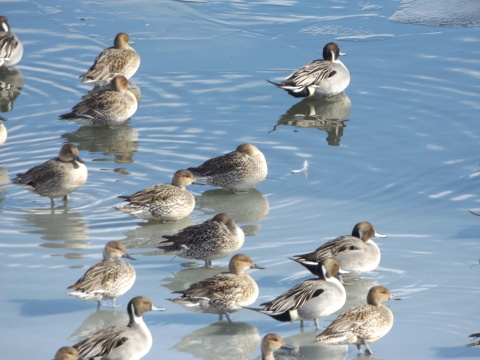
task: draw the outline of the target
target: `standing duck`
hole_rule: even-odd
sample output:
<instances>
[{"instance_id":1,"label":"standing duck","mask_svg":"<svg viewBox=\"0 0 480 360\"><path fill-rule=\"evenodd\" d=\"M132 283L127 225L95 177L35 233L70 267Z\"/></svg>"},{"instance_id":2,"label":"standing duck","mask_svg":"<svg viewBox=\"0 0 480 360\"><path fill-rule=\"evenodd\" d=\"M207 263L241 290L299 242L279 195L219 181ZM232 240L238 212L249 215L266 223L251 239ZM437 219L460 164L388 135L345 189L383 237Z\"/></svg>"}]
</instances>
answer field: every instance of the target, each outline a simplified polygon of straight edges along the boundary
<instances>
[{"instance_id":1,"label":"standing duck","mask_svg":"<svg viewBox=\"0 0 480 360\"><path fill-rule=\"evenodd\" d=\"M123 76L128 80L137 70L140 64L140 57L136 51L130 46L130 40L128 34L122 32L117 34L114 41L114 46L103 50L97 57L94 63L87 72L79 76L82 80L82 82L95 82L108 81L117 76Z\"/></svg>"},{"instance_id":2,"label":"standing duck","mask_svg":"<svg viewBox=\"0 0 480 360\"><path fill-rule=\"evenodd\" d=\"M118 196L128 202L126 205L115 207L115 209L129 214L138 218L168 221L174 221L186 217L193 211L195 204L195 200L193 194L184 187L191 184L196 180L189 170L177 170L174 175L171 184L159 184L139 191L129 196Z\"/></svg>"},{"instance_id":3,"label":"standing duck","mask_svg":"<svg viewBox=\"0 0 480 360\"><path fill-rule=\"evenodd\" d=\"M354 226L351 236L341 236L327 242L322 245L312 252L300 255L295 255L292 259L305 267L314 274L316 273L316 266L318 262L325 258L333 257L339 263L341 271L357 273L361 273L371 271L377 268L380 262L380 251L377 245L371 238L374 237L386 237L386 235L378 234L372 224L368 222L359 222Z\"/></svg>"},{"instance_id":4,"label":"standing duck","mask_svg":"<svg viewBox=\"0 0 480 360\"><path fill-rule=\"evenodd\" d=\"M20 61L23 55L23 46L17 36L12 32L8 23L8 19L4 16L0 16L0 67L9 67L14 65Z\"/></svg>"},{"instance_id":5,"label":"standing duck","mask_svg":"<svg viewBox=\"0 0 480 360\"><path fill-rule=\"evenodd\" d=\"M160 248L166 251L176 251L178 256L188 259L204 260L206 268L212 265L212 260L220 259L228 256L240 249L244 242L244 234L241 228L238 227L230 216L224 213L216 214L213 218L200 224L189 226L183 229L175 235L162 235L166 240L160 243Z\"/></svg>"},{"instance_id":6,"label":"standing duck","mask_svg":"<svg viewBox=\"0 0 480 360\"><path fill-rule=\"evenodd\" d=\"M244 271L248 269L264 269L254 263L252 259L246 255L242 254L237 254L230 259L229 266L229 272L220 273L199 282L193 284L186 290L172 292L182 294L180 297L169 300L182 306L191 311L196 312L213 314L225 315L228 321L231 322L229 314L236 312L252 304L257 299L259 292L256 282L247 274Z\"/></svg>"},{"instance_id":7,"label":"standing duck","mask_svg":"<svg viewBox=\"0 0 480 360\"><path fill-rule=\"evenodd\" d=\"M390 309L382 303L388 300L401 300L391 294L389 290L382 286L374 286L369 291L366 305L357 306L340 315L321 333L316 338L316 342L320 343L337 344L352 344L356 345L359 352L361 351L361 345L365 345L365 354L373 354L368 344L379 339L388 333L393 326L394 318Z\"/></svg>"},{"instance_id":8,"label":"standing duck","mask_svg":"<svg viewBox=\"0 0 480 360\"><path fill-rule=\"evenodd\" d=\"M60 120L74 120L82 125L117 125L122 123L129 119L136 112L138 105L136 97L131 92L127 90L128 86L128 80L123 76L116 76L111 81L111 88L99 92L87 97L82 101L74 106L71 112L60 115Z\"/></svg>"},{"instance_id":9,"label":"standing duck","mask_svg":"<svg viewBox=\"0 0 480 360\"><path fill-rule=\"evenodd\" d=\"M323 59L313 61L301 68L295 71L285 79L279 83L269 82L285 90L291 95L295 97L305 97L309 96L330 97L340 93L346 89L350 81L350 75L348 70L344 64L339 60L339 55L346 55L342 53L336 43L330 42L323 47Z\"/></svg>"},{"instance_id":10,"label":"standing duck","mask_svg":"<svg viewBox=\"0 0 480 360\"><path fill-rule=\"evenodd\" d=\"M166 310L154 306L148 297L139 296L134 298L128 303L127 308L129 319L128 325L118 325L106 328L97 332L90 337L81 341L74 345L83 359L108 359L127 360L140 359L146 355L150 350L152 346L152 336L142 317L144 313L153 310Z\"/></svg>"},{"instance_id":11,"label":"standing duck","mask_svg":"<svg viewBox=\"0 0 480 360\"><path fill-rule=\"evenodd\" d=\"M195 175L195 184L215 186L230 190L236 193L245 193L265 179L267 174L267 165L266 160L263 154L255 145L249 143L245 143L238 146L235 151L208 160L197 167L187 168Z\"/></svg>"},{"instance_id":12,"label":"standing duck","mask_svg":"<svg viewBox=\"0 0 480 360\"><path fill-rule=\"evenodd\" d=\"M68 289L75 289L67 294L73 296L85 301L97 301L100 307L100 300L107 300L112 299L115 307L115 298L124 294L134 285L136 277L136 273L133 267L120 259L122 257L134 260L128 253L124 245L118 241L110 241L105 245L103 253L103 260L91 266L79 280L75 284L68 287Z\"/></svg>"},{"instance_id":13,"label":"standing duck","mask_svg":"<svg viewBox=\"0 0 480 360\"><path fill-rule=\"evenodd\" d=\"M86 181L88 176L88 172L83 160L78 156L78 148L72 144L66 144L61 147L58 157L49 160L42 164L29 169L27 172L18 174L12 181L15 184L27 185L29 190L39 195L50 198L52 208L54 205L54 198L59 197L63 197L64 202L68 201L68 195L82 186Z\"/></svg>"},{"instance_id":14,"label":"standing duck","mask_svg":"<svg viewBox=\"0 0 480 360\"><path fill-rule=\"evenodd\" d=\"M345 304L346 298L346 294L344 286L334 276L339 272L339 266L337 261L331 258L327 258L318 263L317 268L318 278L310 279L303 281L274 299L274 300L260 304L265 308L256 310L262 313L266 314L279 321L299 321L303 329L303 320L313 320L317 329L319 329L318 319L329 315L340 309Z\"/></svg>"}]
</instances>

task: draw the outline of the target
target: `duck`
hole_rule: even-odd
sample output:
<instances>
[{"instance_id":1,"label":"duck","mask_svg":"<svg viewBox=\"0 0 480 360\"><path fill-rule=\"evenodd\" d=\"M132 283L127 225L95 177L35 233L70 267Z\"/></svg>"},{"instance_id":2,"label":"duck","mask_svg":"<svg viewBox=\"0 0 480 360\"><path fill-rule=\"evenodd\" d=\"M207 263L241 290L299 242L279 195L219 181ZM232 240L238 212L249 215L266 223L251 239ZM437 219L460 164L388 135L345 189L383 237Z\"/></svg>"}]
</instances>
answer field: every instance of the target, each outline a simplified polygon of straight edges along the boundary
<instances>
[{"instance_id":1,"label":"duck","mask_svg":"<svg viewBox=\"0 0 480 360\"><path fill-rule=\"evenodd\" d=\"M114 207L115 209L129 214L137 218L166 221L175 221L188 216L193 210L195 206L195 200L193 194L184 187L193 183L195 179L192 173L187 170L177 170L174 175L171 184L158 184L139 191L129 196L118 196L128 202L126 205Z\"/></svg>"},{"instance_id":2,"label":"duck","mask_svg":"<svg viewBox=\"0 0 480 360\"><path fill-rule=\"evenodd\" d=\"M89 68L87 72L79 76L82 80L81 81L86 83L108 81L117 76L122 76L128 79L135 74L139 67L140 63L140 57L136 51L130 46L131 42L128 34L121 32L116 35L114 42L114 46L103 50L96 58L93 65Z\"/></svg>"},{"instance_id":3,"label":"duck","mask_svg":"<svg viewBox=\"0 0 480 360\"><path fill-rule=\"evenodd\" d=\"M348 69L339 59L339 56L346 54L341 53L338 44L331 42L325 45L323 49L323 59L315 60L310 62L301 68L295 71L282 81L278 83L268 80L272 84L287 91L291 95L295 97L306 97L310 96L323 97L331 97L344 91L350 83L350 75Z\"/></svg>"},{"instance_id":4,"label":"duck","mask_svg":"<svg viewBox=\"0 0 480 360\"><path fill-rule=\"evenodd\" d=\"M339 270L339 264L334 258L327 258L319 262L317 272L319 278L314 278L303 281L288 290L271 301L260 304L265 308L255 310L268 315L273 318L279 321L299 321L302 329L304 320L313 320L318 331L319 325L318 319L329 315L337 311L345 304L346 298L346 292L344 287L340 281L335 277Z\"/></svg>"},{"instance_id":5,"label":"duck","mask_svg":"<svg viewBox=\"0 0 480 360\"><path fill-rule=\"evenodd\" d=\"M164 235L161 237L167 240L161 242L159 247L165 251L175 251L177 256L188 259L204 260L206 267L212 267L212 260L220 259L229 256L241 248L244 243L245 236L241 228L237 226L233 219L228 214L220 213L200 224L186 227L174 235Z\"/></svg>"},{"instance_id":6,"label":"duck","mask_svg":"<svg viewBox=\"0 0 480 360\"><path fill-rule=\"evenodd\" d=\"M377 268L380 262L381 255L378 246L371 238L374 237L386 237L386 235L377 233L373 225L368 222L359 222L354 227L351 235L340 236L323 244L314 251L309 253L298 255L294 255L291 259L301 264L314 274L316 274L316 266L318 262L325 258L330 257L334 258L340 265L340 270L344 272L359 273L369 272Z\"/></svg>"},{"instance_id":7,"label":"duck","mask_svg":"<svg viewBox=\"0 0 480 360\"><path fill-rule=\"evenodd\" d=\"M73 107L71 112L60 115L60 120L73 120L82 125L118 125L123 123L136 113L138 106L137 99L131 92L127 90L129 84L127 79L123 76L116 76L111 81L110 89L104 90L87 97Z\"/></svg>"},{"instance_id":8,"label":"duck","mask_svg":"<svg viewBox=\"0 0 480 360\"><path fill-rule=\"evenodd\" d=\"M128 325L117 325L100 330L91 336L73 345L78 351L82 359L116 359L120 360L135 359L140 359L146 355L150 350L152 346L152 336L142 317L144 313L154 310L157 311L164 311L165 309L154 306L148 297L138 296L130 300L127 306L129 321Z\"/></svg>"},{"instance_id":9,"label":"duck","mask_svg":"<svg viewBox=\"0 0 480 360\"><path fill-rule=\"evenodd\" d=\"M215 158L209 159L199 166L187 168L195 175L195 184L215 186L230 190L238 194L247 192L266 178L268 169L266 160L264 155L255 145L248 143L244 143L237 146L236 150Z\"/></svg>"},{"instance_id":10,"label":"duck","mask_svg":"<svg viewBox=\"0 0 480 360\"><path fill-rule=\"evenodd\" d=\"M279 335L275 333L269 333L264 336L262 340L261 346L262 360L275 360L274 351L282 349L287 350L294 350L294 347L285 343L284 339Z\"/></svg>"},{"instance_id":11,"label":"duck","mask_svg":"<svg viewBox=\"0 0 480 360\"><path fill-rule=\"evenodd\" d=\"M468 347L480 347L480 333L475 333L468 336L473 338L475 341L466 345Z\"/></svg>"},{"instance_id":12,"label":"duck","mask_svg":"<svg viewBox=\"0 0 480 360\"><path fill-rule=\"evenodd\" d=\"M21 42L16 35L12 32L8 22L8 18L5 16L0 16L0 67L10 67L18 63L21 59L23 55L23 46Z\"/></svg>"},{"instance_id":13,"label":"duck","mask_svg":"<svg viewBox=\"0 0 480 360\"><path fill-rule=\"evenodd\" d=\"M250 257L244 254L236 254L230 259L229 266L229 272L220 273L206 279L193 284L187 290L173 291L182 295L177 298L168 300L180 305L191 311L219 315L220 320L224 314L230 323L231 321L230 314L239 311L255 302L259 294L259 290L255 281L247 274L244 271L248 269L265 269L256 265Z\"/></svg>"},{"instance_id":14,"label":"duck","mask_svg":"<svg viewBox=\"0 0 480 360\"><path fill-rule=\"evenodd\" d=\"M368 292L366 305L355 306L337 317L323 332L316 336L316 342L327 344L355 344L360 354L362 344L365 348L365 354L373 354L369 344L381 338L389 332L393 325L394 319L392 311L382 303L388 300L402 300L391 294L389 290L382 286L374 286Z\"/></svg>"},{"instance_id":15,"label":"duck","mask_svg":"<svg viewBox=\"0 0 480 360\"><path fill-rule=\"evenodd\" d=\"M50 198L52 208L54 205L54 198L63 197L63 201L67 203L69 194L84 185L88 177L88 171L84 161L80 158L78 148L72 144L64 144L61 148L58 156L30 169L26 172L17 174L11 182L15 184L26 185L27 189L39 195Z\"/></svg>"},{"instance_id":16,"label":"duck","mask_svg":"<svg viewBox=\"0 0 480 360\"><path fill-rule=\"evenodd\" d=\"M79 354L77 349L71 346L65 346L61 348L56 352L54 360L78 360L78 358Z\"/></svg>"},{"instance_id":17,"label":"duck","mask_svg":"<svg viewBox=\"0 0 480 360\"><path fill-rule=\"evenodd\" d=\"M129 264L119 258L135 259L128 254L125 245L119 241L109 241L105 246L103 252L103 260L91 266L79 280L74 284L68 287L68 289L75 289L67 293L67 294L78 298L85 301L97 301L99 308L101 300L112 300L115 307L115 298L126 293L134 284L136 277L135 269Z\"/></svg>"}]
</instances>

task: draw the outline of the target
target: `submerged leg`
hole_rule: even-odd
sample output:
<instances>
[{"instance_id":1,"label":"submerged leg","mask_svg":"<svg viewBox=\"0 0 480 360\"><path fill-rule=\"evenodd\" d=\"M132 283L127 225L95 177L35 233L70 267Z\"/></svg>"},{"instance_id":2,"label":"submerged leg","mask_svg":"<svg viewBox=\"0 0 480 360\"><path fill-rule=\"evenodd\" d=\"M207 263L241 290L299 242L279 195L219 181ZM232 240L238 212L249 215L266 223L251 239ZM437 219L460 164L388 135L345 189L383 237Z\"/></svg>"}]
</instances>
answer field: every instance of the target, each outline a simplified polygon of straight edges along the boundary
<instances>
[{"instance_id":1,"label":"submerged leg","mask_svg":"<svg viewBox=\"0 0 480 360\"><path fill-rule=\"evenodd\" d=\"M366 340L367 339L362 339L363 343L364 347L365 345L366 351L365 349L365 354L369 355L373 354L373 352L370 348Z\"/></svg>"},{"instance_id":2,"label":"submerged leg","mask_svg":"<svg viewBox=\"0 0 480 360\"><path fill-rule=\"evenodd\" d=\"M314 323L316 327L316 330L320 330L319 321L318 319L314 319Z\"/></svg>"},{"instance_id":3,"label":"submerged leg","mask_svg":"<svg viewBox=\"0 0 480 360\"><path fill-rule=\"evenodd\" d=\"M210 260L205 260L205 267L209 268L212 267L212 261Z\"/></svg>"},{"instance_id":4,"label":"submerged leg","mask_svg":"<svg viewBox=\"0 0 480 360\"><path fill-rule=\"evenodd\" d=\"M304 329L304 325L303 320L300 320L300 330L303 331Z\"/></svg>"},{"instance_id":5,"label":"submerged leg","mask_svg":"<svg viewBox=\"0 0 480 360\"><path fill-rule=\"evenodd\" d=\"M68 194L67 194L63 197L63 200L66 204L68 201Z\"/></svg>"},{"instance_id":6,"label":"submerged leg","mask_svg":"<svg viewBox=\"0 0 480 360\"><path fill-rule=\"evenodd\" d=\"M229 323L232 323L232 321L229 315L230 314L225 314L226 317Z\"/></svg>"},{"instance_id":7,"label":"submerged leg","mask_svg":"<svg viewBox=\"0 0 480 360\"><path fill-rule=\"evenodd\" d=\"M97 302L97 311L99 311L101 306L101 304L100 300L98 301Z\"/></svg>"},{"instance_id":8,"label":"submerged leg","mask_svg":"<svg viewBox=\"0 0 480 360\"><path fill-rule=\"evenodd\" d=\"M51 208L54 208L55 204L54 203L54 199L52 198L50 198Z\"/></svg>"}]
</instances>

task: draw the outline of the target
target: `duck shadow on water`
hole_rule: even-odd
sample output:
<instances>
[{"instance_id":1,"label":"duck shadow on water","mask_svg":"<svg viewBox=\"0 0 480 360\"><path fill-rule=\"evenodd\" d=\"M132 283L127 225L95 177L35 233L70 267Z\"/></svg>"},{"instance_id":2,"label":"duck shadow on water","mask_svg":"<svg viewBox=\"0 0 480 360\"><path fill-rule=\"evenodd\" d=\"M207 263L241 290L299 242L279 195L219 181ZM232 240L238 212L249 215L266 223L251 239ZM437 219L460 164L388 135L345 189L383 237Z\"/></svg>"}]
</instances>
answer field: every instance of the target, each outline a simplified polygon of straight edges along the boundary
<instances>
[{"instance_id":1,"label":"duck shadow on water","mask_svg":"<svg viewBox=\"0 0 480 360\"><path fill-rule=\"evenodd\" d=\"M206 327L197 330L185 336L176 344L172 348L180 352L188 353L197 358L212 360L223 360L227 358L230 360L242 360L250 358L256 351L260 344L260 335L257 328L251 325L244 323L230 323L226 321L219 321Z\"/></svg>"},{"instance_id":2,"label":"duck shadow on water","mask_svg":"<svg viewBox=\"0 0 480 360\"><path fill-rule=\"evenodd\" d=\"M333 97L325 99L323 98L308 97L295 104L281 116L274 127L270 132L275 131L279 125L292 126L299 128L315 128L328 133L326 140L329 146L339 146L343 135L346 122L351 110L351 101L344 92Z\"/></svg>"},{"instance_id":3,"label":"duck shadow on water","mask_svg":"<svg viewBox=\"0 0 480 360\"><path fill-rule=\"evenodd\" d=\"M22 89L24 85L24 79L22 74L20 70L14 67L0 67L0 112L9 112L13 110L13 104L20 94Z\"/></svg>"},{"instance_id":4,"label":"duck shadow on water","mask_svg":"<svg viewBox=\"0 0 480 360\"><path fill-rule=\"evenodd\" d=\"M42 300L36 299L13 299L9 301L20 305L20 316L29 317L34 317L47 316L71 313L83 311L87 309L95 309L95 305L92 306L92 303L72 301L74 299L63 298L59 299L46 299Z\"/></svg>"}]
</instances>

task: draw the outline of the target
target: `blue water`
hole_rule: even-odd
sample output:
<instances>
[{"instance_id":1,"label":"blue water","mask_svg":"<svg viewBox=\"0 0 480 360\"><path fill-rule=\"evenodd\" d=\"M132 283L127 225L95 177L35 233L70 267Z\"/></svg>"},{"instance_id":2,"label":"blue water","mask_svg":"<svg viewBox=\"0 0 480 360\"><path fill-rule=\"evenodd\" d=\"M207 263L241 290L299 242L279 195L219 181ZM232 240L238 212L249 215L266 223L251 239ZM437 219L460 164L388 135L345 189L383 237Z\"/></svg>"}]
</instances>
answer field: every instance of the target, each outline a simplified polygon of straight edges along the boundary
<instances>
[{"instance_id":1,"label":"blue water","mask_svg":"<svg viewBox=\"0 0 480 360\"><path fill-rule=\"evenodd\" d=\"M156 305L168 308L165 312L144 315L155 341L146 359L245 359L258 357L261 336L274 331L298 347L303 359L356 357L356 348L323 347L310 343L316 333L311 323L301 335L298 323L280 323L258 313L245 310L231 315L236 324L229 329L212 315L195 314L167 301L172 292L213 274L205 269L183 267L185 260L162 255L155 249L161 236L205 220L219 212L228 212L248 235L241 251L268 269L251 271L261 290L256 304L269 300L310 275L287 257L312 250L328 239L349 233L357 221L368 220L389 237L378 241L383 257L379 268L349 285L347 307L363 303L369 287L380 283L405 300L389 304L396 322L388 335L371 345L377 359L477 359L480 350L465 347L469 334L480 331L479 289L480 259L480 218L468 213L468 209L480 212L479 179L480 39L478 28L478 3L471 1L391 1L377 2L323 1L193 2L171 1L4 1L0 7L26 48L15 79L21 90L11 105L1 107L9 137L0 148L0 230L2 327L0 341L3 359L52 358L58 348L76 342L80 327L91 315L101 327L118 318L131 296L148 295ZM158 183L169 182L175 170L193 166L248 141L258 145L270 165L267 179L246 196L231 195L208 187L191 186L198 204L190 217L172 225L134 219L113 209L121 196ZM111 45L116 32L127 31L142 59L140 69L131 79L141 96L139 109L128 123L116 129L90 128L57 119L93 88L78 79L102 49ZM66 287L74 283L89 266L100 259L104 244L110 240L123 240L136 260L137 281L132 289L119 299L116 315L108 305L95 314L95 305L66 296ZM339 44L352 77L342 102L334 109L332 104L301 102L264 81L281 79L297 68L320 56L323 45L331 40ZM90 172L88 182L72 195L68 206L50 209L50 201L9 183L14 175L57 155L62 143L77 144ZM309 161L308 176L289 173ZM326 327L334 315L320 321ZM215 261L224 268L229 259Z\"/></svg>"}]
</instances>

